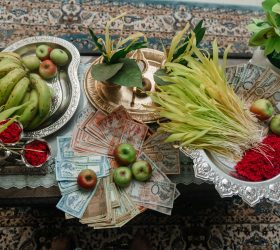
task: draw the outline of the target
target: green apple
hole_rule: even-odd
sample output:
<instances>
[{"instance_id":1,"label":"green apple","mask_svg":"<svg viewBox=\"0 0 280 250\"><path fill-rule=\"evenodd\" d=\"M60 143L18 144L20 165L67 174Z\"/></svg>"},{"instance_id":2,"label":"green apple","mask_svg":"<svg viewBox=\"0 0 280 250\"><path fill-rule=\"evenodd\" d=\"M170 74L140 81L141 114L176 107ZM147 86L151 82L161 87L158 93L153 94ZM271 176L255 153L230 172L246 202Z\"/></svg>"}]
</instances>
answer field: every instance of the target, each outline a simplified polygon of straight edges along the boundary
<instances>
[{"instance_id":1,"label":"green apple","mask_svg":"<svg viewBox=\"0 0 280 250\"><path fill-rule=\"evenodd\" d=\"M119 167L115 169L113 175L113 179L116 185L120 187L125 187L129 186L130 183L132 179L132 173L130 168L126 167Z\"/></svg>"},{"instance_id":2,"label":"green apple","mask_svg":"<svg viewBox=\"0 0 280 250\"><path fill-rule=\"evenodd\" d=\"M50 54L52 50L53 49L49 46L44 44L40 45L36 48L36 55L40 60L44 60L49 59Z\"/></svg>"},{"instance_id":3,"label":"green apple","mask_svg":"<svg viewBox=\"0 0 280 250\"><path fill-rule=\"evenodd\" d=\"M272 117L274 110L273 106L269 100L265 99L259 99L255 101L250 108L250 111L255 114L258 119L263 121L268 119L271 117Z\"/></svg>"},{"instance_id":4,"label":"green apple","mask_svg":"<svg viewBox=\"0 0 280 250\"><path fill-rule=\"evenodd\" d=\"M137 161L132 165L132 173L135 179L139 181L147 181L152 175L152 168L150 164L147 161L141 160Z\"/></svg>"},{"instance_id":5,"label":"green apple","mask_svg":"<svg viewBox=\"0 0 280 250\"><path fill-rule=\"evenodd\" d=\"M40 61L41 62L37 56L30 55L28 56L24 56L22 59L22 60L24 64L30 71L34 71L38 69L40 65Z\"/></svg>"},{"instance_id":6,"label":"green apple","mask_svg":"<svg viewBox=\"0 0 280 250\"><path fill-rule=\"evenodd\" d=\"M127 166L128 165L132 163L136 160L136 151L134 147L130 144L126 143L121 143L115 148L114 152L114 156L117 162L121 165Z\"/></svg>"},{"instance_id":7,"label":"green apple","mask_svg":"<svg viewBox=\"0 0 280 250\"><path fill-rule=\"evenodd\" d=\"M272 132L278 135L280 135L280 114L279 114L277 115L276 115L271 119L270 124L270 128Z\"/></svg>"},{"instance_id":8,"label":"green apple","mask_svg":"<svg viewBox=\"0 0 280 250\"><path fill-rule=\"evenodd\" d=\"M53 49L50 54L50 58L55 64L59 66L63 66L67 64L69 59L67 54L64 50L60 49L56 49L58 48L54 49Z\"/></svg>"}]
</instances>

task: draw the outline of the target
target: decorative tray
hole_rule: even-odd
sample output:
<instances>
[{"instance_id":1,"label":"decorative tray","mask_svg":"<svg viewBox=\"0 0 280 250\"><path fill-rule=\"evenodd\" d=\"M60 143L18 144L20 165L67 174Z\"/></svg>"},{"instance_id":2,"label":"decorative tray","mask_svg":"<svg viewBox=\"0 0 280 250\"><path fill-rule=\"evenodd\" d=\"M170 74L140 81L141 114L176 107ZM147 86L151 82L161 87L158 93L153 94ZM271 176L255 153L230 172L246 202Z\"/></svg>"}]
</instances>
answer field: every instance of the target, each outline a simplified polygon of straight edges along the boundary
<instances>
[{"instance_id":1,"label":"decorative tray","mask_svg":"<svg viewBox=\"0 0 280 250\"><path fill-rule=\"evenodd\" d=\"M108 113L120 105L124 106L132 117L137 120L147 123L156 121L160 118L158 114L148 109L154 105L150 97L146 96L142 97L135 95L133 88L121 87L120 91L116 94L113 94L108 91L107 93L103 91L102 87L102 83L98 81L93 79L91 75L91 66L85 75L84 86L85 94L92 105L99 109L103 110L104 112ZM136 59L139 66L142 71L143 78L147 78L151 83L152 87L151 91L155 91L155 83L153 79L153 74L161 65L164 58L163 52L156 50L146 48L137 51L133 54L130 55L130 57ZM100 57L93 62L93 65L98 63L101 59Z\"/></svg>"},{"instance_id":2,"label":"decorative tray","mask_svg":"<svg viewBox=\"0 0 280 250\"><path fill-rule=\"evenodd\" d=\"M51 116L36 130L28 132L25 132L24 137L45 137L57 131L67 123L76 111L79 102L80 94L80 87L77 73L80 60L79 52L75 46L63 39L49 36L36 36L21 40L7 47L4 51L14 51L22 56L26 55L35 54L36 45L46 44L54 48L61 48L67 52L70 57L70 63L66 66L59 68L58 74L55 78L48 80L48 84L53 90L54 94L51 109Z\"/></svg>"},{"instance_id":3,"label":"decorative tray","mask_svg":"<svg viewBox=\"0 0 280 250\"><path fill-rule=\"evenodd\" d=\"M267 198L272 201L280 203L280 175L268 180L259 182L254 182L246 181L238 176L234 169L235 163L210 152L202 150L192 150L185 148L181 148L182 152L193 159L195 176L200 179L213 183L221 197L230 197L234 195L238 195L247 203L251 206L253 206L259 202L263 198ZM262 98L266 98L270 100L278 113L280 112L280 78L274 71L269 68L264 68L251 63L233 66L226 69L226 74L228 82L231 83L236 93L246 101L252 102L255 100Z\"/></svg>"}]
</instances>

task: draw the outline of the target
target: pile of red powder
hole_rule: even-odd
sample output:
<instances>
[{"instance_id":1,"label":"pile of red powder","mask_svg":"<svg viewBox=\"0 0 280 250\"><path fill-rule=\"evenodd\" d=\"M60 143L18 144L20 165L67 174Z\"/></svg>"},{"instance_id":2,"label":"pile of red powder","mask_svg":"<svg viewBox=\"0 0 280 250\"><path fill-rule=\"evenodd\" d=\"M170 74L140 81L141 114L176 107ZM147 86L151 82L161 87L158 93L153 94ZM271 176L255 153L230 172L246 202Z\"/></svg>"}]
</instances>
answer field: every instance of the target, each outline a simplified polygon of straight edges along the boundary
<instances>
[{"instance_id":1,"label":"pile of red powder","mask_svg":"<svg viewBox=\"0 0 280 250\"><path fill-rule=\"evenodd\" d=\"M47 161L48 157L50 153L50 150L47 143L43 141L37 140L35 140L25 145L24 156L26 161L30 164L35 167L39 166ZM33 151L33 150L37 150L38 151ZM42 152L37 152L40 151Z\"/></svg>"},{"instance_id":2,"label":"pile of red powder","mask_svg":"<svg viewBox=\"0 0 280 250\"><path fill-rule=\"evenodd\" d=\"M0 133L0 141L5 144L14 143L19 141L22 131L22 129L17 122L14 122L8 126L5 130ZM5 120L0 122L0 126L8 122L8 120Z\"/></svg>"},{"instance_id":3,"label":"pile of red powder","mask_svg":"<svg viewBox=\"0 0 280 250\"><path fill-rule=\"evenodd\" d=\"M274 149L272 150L268 148L265 149L266 157L262 154L256 151L251 149L246 152L243 157L241 161L239 161L235 167L237 173L251 181L261 181L266 180L272 178L280 173L280 137L276 135L272 134L267 136L262 142L262 143Z\"/></svg>"}]
</instances>

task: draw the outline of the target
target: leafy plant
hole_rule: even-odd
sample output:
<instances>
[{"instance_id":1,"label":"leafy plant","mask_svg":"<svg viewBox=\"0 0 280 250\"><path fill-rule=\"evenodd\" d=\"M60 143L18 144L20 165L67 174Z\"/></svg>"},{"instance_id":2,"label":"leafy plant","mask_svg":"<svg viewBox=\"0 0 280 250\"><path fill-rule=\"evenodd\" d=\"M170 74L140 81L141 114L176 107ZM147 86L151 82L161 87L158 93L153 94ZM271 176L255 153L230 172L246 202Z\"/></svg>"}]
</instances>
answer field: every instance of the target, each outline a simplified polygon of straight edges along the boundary
<instances>
[{"instance_id":1,"label":"leafy plant","mask_svg":"<svg viewBox=\"0 0 280 250\"><path fill-rule=\"evenodd\" d=\"M168 74L167 69L165 65L170 62L177 63L184 65L187 65L187 61L183 58L188 55L196 56L193 53L193 48L192 44L195 43L197 47L202 40L204 36L206 29L203 25L203 21L202 19L188 35L187 32L190 26L188 23L187 23L184 29L180 31L174 36L168 49L163 46L165 57L165 63L161 69L157 70L154 74L154 79L157 84L161 86L166 85L171 83L169 82L163 81L160 76L167 76ZM193 37L192 33L196 34ZM186 35L185 40L183 37Z\"/></svg>"},{"instance_id":2,"label":"leafy plant","mask_svg":"<svg viewBox=\"0 0 280 250\"><path fill-rule=\"evenodd\" d=\"M131 87L133 86L138 87L142 87L142 81L141 72L137 64L134 59L125 58L128 53L132 51L146 47L147 41L143 33L137 32L125 38L113 39L110 35L110 27L112 23L119 19L124 17L127 13L122 13L122 14L114 18L107 22L105 29L105 38L97 37L94 32L90 27L89 29L89 33L92 39L92 43L94 43L99 51L103 57L103 62L99 64L93 65L91 71L93 78L100 81L104 81L120 85Z\"/></svg>"},{"instance_id":3,"label":"leafy plant","mask_svg":"<svg viewBox=\"0 0 280 250\"><path fill-rule=\"evenodd\" d=\"M272 53L276 54L280 53L280 0L266 0L262 2L262 6L266 14L265 20L257 19L252 19L253 23L249 24L247 27L248 30L253 33L249 41L249 46L260 46L264 49L264 53L266 56ZM280 54L279 57L280 60Z\"/></svg>"}]
</instances>

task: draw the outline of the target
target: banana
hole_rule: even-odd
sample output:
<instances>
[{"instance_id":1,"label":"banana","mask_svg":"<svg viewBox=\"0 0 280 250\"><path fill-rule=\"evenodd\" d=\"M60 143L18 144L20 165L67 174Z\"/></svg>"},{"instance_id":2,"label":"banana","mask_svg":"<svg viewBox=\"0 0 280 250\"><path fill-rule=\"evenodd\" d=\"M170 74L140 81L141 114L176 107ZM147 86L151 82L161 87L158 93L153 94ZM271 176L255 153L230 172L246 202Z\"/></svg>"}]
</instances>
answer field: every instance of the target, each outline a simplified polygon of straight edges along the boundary
<instances>
[{"instance_id":1,"label":"banana","mask_svg":"<svg viewBox=\"0 0 280 250\"><path fill-rule=\"evenodd\" d=\"M0 106L6 103L14 87L18 81L24 77L26 73L27 72L22 69L18 68L11 70L7 75L0 79Z\"/></svg>"},{"instance_id":2,"label":"banana","mask_svg":"<svg viewBox=\"0 0 280 250\"><path fill-rule=\"evenodd\" d=\"M26 92L27 92L30 82L30 81L27 77L23 77L15 86L12 91L5 105L5 109L12 108L10 107L18 106L22 101L24 97Z\"/></svg>"},{"instance_id":3,"label":"banana","mask_svg":"<svg viewBox=\"0 0 280 250\"><path fill-rule=\"evenodd\" d=\"M20 60L21 60L21 56L18 54L14 52L0 52L0 60L2 60L4 58L14 58Z\"/></svg>"},{"instance_id":4,"label":"banana","mask_svg":"<svg viewBox=\"0 0 280 250\"><path fill-rule=\"evenodd\" d=\"M13 107L9 109L5 110L1 112L0 113L0 121L4 120L10 117L18 110L19 110L25 107L30 103L28 102L27 102L23 104L15 107Z\"/></svg>"},{"instance_id":5,"label":"banana","mask_svg":"<svg viewBox=\"0 0 280 250\"><path fill-rule=\"evenodd\" d=\"M12 61L5 59L4 60L0 62L0 77L2 77L12 70L18 68L25 69L21 65Z\"/></svg>"},{"instance_id":6,"label":"banana","mask_svg":"<svg viewBox=\"0 0 280 250\"><path fill-rule=\"evenodd\" d=\"M39 99L38 108L38 112L35 118L27 127L28 131L34 129L40 125L48 117L51 106L51 93L49 88L46 82L38 75L33 73L34 74L30 74L30 78L31 84L37 91Z\"/></svg>"},{"instance_id":7,"label":"banana","mask_svg":"<svg viewBox=\"0 0 280 250\"><path fill-rule=\"evenodd\" d=\"M25 129L27 126L33 119L35 117L38 110L39 98L39 96L36 90L34 89L32 89L30 95L29 102L28 100L29 104L30 105L26 106L26 107L18 119L22 124Z\"/></svg>"},{"instance_id":8,"label":"banana","mask_svg":"<svg viewBox=\"0 0 280 250\"><path fill-rule=\"evenodd\" d=\"M31 91L27 91L25 94L25 95L21 103L22 104L24 104L29 101L30 97L30 95ZM19 116L23 113L24 109L20 109L16 111L15 114L15 115Z\"/></svg>"}]
</instances>

